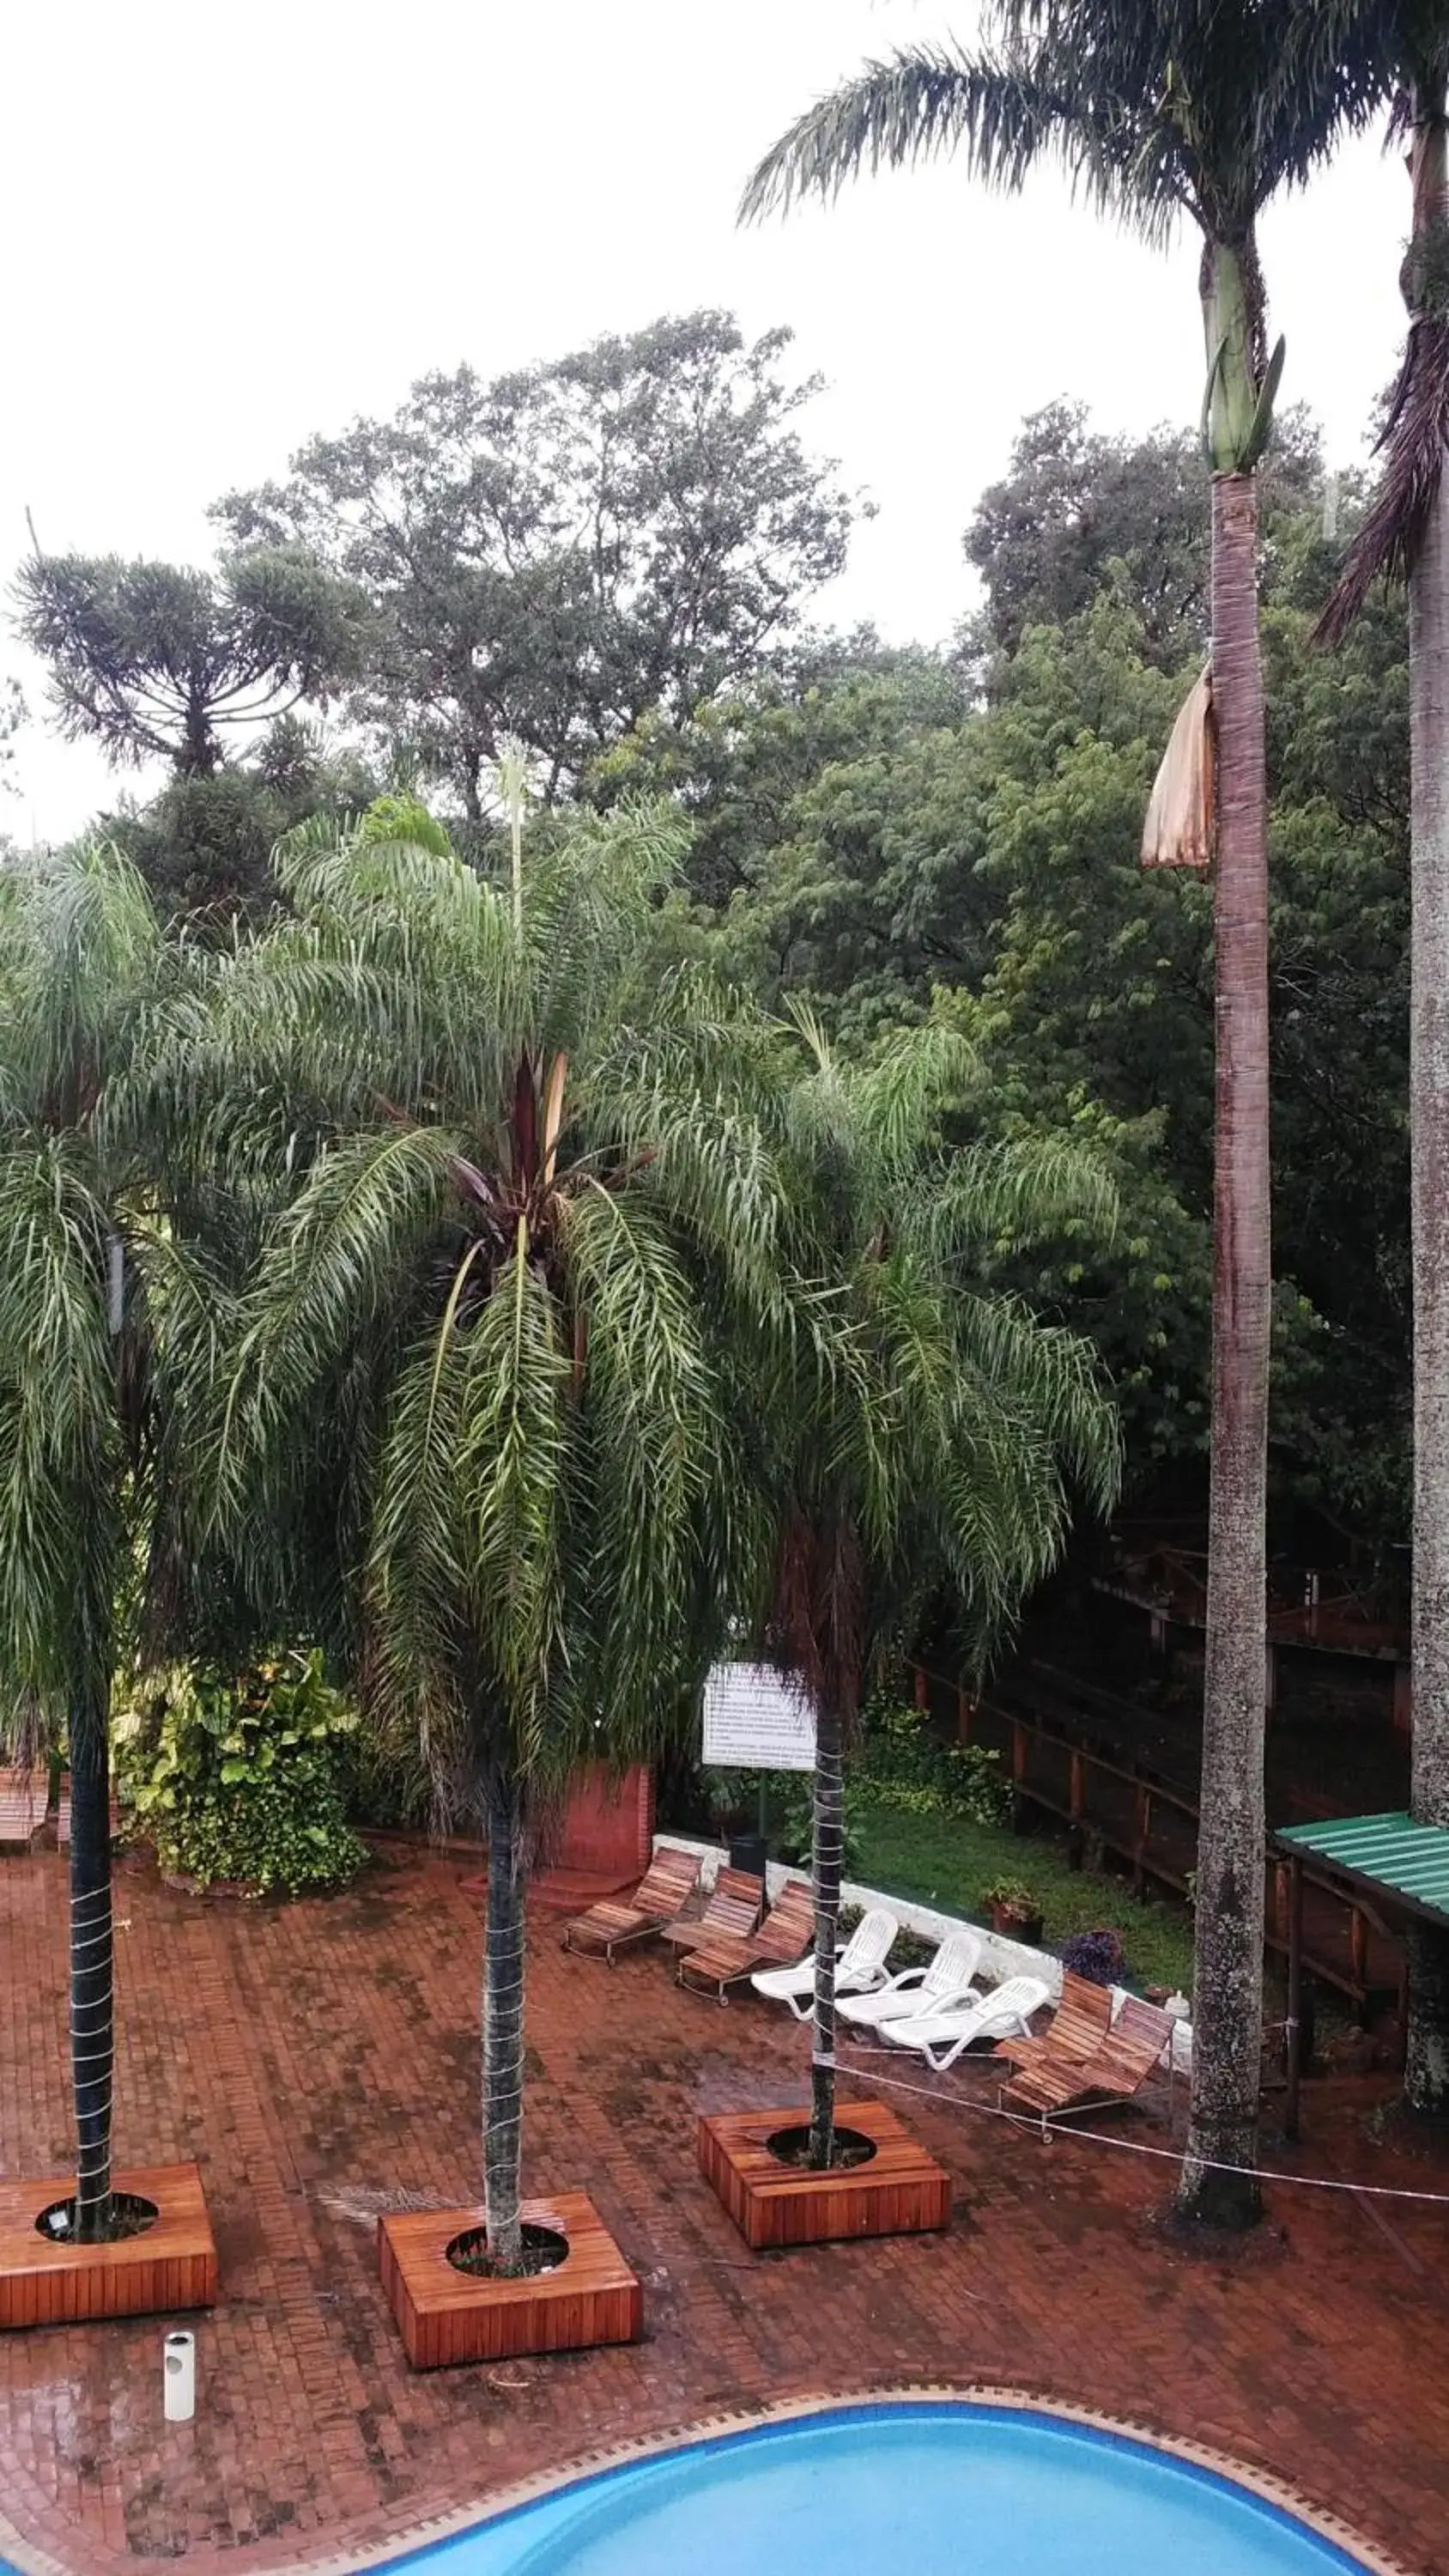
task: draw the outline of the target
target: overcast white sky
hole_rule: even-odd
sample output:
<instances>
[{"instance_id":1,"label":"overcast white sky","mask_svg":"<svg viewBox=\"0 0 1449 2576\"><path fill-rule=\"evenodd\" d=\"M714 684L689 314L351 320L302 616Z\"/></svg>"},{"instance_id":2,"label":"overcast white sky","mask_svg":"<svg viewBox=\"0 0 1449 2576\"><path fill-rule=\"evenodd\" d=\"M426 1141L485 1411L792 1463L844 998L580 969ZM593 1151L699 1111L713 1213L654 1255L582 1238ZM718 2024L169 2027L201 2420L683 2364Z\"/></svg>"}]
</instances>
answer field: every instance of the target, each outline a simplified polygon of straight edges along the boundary
<instances>
[{"instance_id":1,"label":"overcast white sky","mask_svg":"<svg viewBox=\"0 0 1449 2576\"><path fill-rule=\"evenodd\" d=\"M1043 178L1017 203L985 197L948 166L859 184L839 204L741 235L733 211L747 170L785 122L869 54L974 19L920 0L451 0L252 0L240 11L182 0L17 0L0 47L8 112L0 178L9 385L0 412L0 580L24 552L27 503L45 546L204 560L209 500L280 470L304 436L394 405L419 372L468 360L489 374L703 303L734 307L750 332L789 323L800 367L828 379L806 431L879 506L826 613L875 620L889 637L943 638L969 597L958 541L976 495L1001 469L1021 415L1066 390L1113 428L1197 418L1202 379L1192 243L1160 258L1070 208L1064 188ZM1402 322L1395 283L1408 201L1403 171L1374 144L1355 147L1312 194L1273 213L1263 238L1274 325L1289 337L1284 399L1306 399L1323 418L1337 462L1359 457L1362 425L1393 364ZM111 790L99 760L48 735L33 672L19 796L3 800L0 823L22 839L67 833ZM6 638L0 667L22 667Z\"/></svg>"}]
</instances>

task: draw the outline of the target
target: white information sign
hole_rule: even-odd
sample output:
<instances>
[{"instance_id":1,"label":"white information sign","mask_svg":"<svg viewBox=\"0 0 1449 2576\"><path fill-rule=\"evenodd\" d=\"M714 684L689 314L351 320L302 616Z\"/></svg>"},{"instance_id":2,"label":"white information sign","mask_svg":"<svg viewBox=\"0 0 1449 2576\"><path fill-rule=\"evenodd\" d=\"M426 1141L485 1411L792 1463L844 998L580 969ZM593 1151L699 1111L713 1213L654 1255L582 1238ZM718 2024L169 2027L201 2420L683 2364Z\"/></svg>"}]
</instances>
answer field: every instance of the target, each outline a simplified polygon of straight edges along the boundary
<instances>
[{"instance_id":1,"label":"white information sign","mask_svg":"<svg viewBox=\"0 0 1449 2576\"><path fill-rule=\"evenodd\" d=\"M706 1765L755 1769L811 1771L815 1762L815 1725L813 1709L803 1691L770 1665L723 1663L713 1667L704 1686L702 1755Z\"/></svg>"}]
</instances>

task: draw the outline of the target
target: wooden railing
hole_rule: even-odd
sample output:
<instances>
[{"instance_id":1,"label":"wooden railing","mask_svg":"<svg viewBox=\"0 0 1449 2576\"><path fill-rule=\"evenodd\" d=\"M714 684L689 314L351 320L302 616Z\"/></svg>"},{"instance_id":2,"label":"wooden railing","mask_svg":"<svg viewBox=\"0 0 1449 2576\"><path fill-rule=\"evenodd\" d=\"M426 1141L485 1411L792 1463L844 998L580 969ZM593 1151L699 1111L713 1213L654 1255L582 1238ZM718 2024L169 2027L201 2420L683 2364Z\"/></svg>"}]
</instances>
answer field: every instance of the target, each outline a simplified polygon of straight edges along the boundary
<instances>
[{"instance_id":1,"label":"wooden railing","mask_svg":"<svg viewBox=\"0 0 1449 2576\"><path fill-rule=\"evenodd\" d=\"M1080 1862L1092 1848L1129 1866L1135 1894L1152 1884L1181 1897L1189 1895L1198 1839L1199 1807L1179 1786L1102 1753L1063 1724L1064 1696L1028 1673L1015 1679L1009 1692L976 1695L920 1665L914 1667L916 1704L954 1722L958 1741L983 1743L1000 1755L1009 1777L1014 1825L1020 1831L1031 1808L1067 1828L1072 1854ZM1401 1992L1404 1970L1402 1942L1374 1910L1306 1862L1303 1968L1365 2010L1372 1997ZM1289 1944L1289 1866L1270 1857L1265 1864L1265 1951L1286 1960ZM1058 1676L1085 1707L1127 1713L1128 1704Z\"/></svg>"}]
</instances>

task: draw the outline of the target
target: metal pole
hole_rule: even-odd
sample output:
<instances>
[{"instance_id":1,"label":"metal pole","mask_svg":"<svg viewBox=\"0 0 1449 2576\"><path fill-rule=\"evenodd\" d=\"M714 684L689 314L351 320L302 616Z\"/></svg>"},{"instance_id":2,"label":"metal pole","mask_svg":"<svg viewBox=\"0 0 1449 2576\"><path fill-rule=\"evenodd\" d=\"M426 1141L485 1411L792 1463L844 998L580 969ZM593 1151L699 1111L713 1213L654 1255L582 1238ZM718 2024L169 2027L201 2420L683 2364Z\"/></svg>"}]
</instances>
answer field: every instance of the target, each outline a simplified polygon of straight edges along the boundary
<instances>
[{"instance_id":1,"label":"metal pole","mask_svg":"<svg viewBox=\"0 0 1449 2576\"><path fill-rule=\"evenodd\" d=\"M1303 1868L1301 1859L1296 1853L1290 1864L1290 1887L1287 2012L1285 2029L1287 2048L1287 2086L1285 2116L1285 2134L1291 2140L1297 2140L1299 2133L1300 2029L1302 1964Z\"/></svg>"}]
</instances>

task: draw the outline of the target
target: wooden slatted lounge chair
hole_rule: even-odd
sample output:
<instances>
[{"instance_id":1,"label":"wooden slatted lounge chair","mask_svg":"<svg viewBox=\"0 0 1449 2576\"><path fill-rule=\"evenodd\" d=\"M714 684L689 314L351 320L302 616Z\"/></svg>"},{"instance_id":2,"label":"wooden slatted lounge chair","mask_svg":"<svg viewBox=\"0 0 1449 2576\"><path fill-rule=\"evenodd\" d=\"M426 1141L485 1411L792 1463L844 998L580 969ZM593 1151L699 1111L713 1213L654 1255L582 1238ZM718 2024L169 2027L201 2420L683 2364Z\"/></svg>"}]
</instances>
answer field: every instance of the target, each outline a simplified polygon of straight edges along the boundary
<instances>
[{"instance_id":1,"label":"wooden slatted lounge chair","mask_svg":"<svg viewBox=\"0 0 1449 2576\"><path fill-rule=\"evenodd\" d=\"M944 1937L927 1965L903 1970L874 1991L844 1996L840 2002L840 2013L851 2025L880 2030L887 2022L904 2021L917 2014L938 2009L948 2002L963 2002L973 1996L983 1943L977 1933L967 1930Z\"/></svg>"},{"instance_id":2,"label":"wooden slatted lounge chair","mask_svg":"<svg viewBox=\"0 0 1449 2576\"><path fill-rule=\"evenodd\" d=\"M797 1962L814 1935L814 1902L809 1884L799 1879L786 1881L765 1918L753 1932L739 1937L721 1934L678 1955L677 1981L700 1992L713 1991L722 2005L728 2001L726 1987L752 1975L757 1968L782 1966Z\"/></svg>"},{"instance_id":3,"label":"wooden slatted lounge chair","mask_svg":"<svg viewBox=\"0 0 1449 2576\"><path fill-rule=\"evenodd\" d=\"M995 2052L1022 2067L1046 2062L1079 2065L1091 2057L1107 2035L1112 2019L1112 1990L1066 1971L1057 2010L1047 2030L1041 2037L1009 2036L1000 2041Z\"/></svg>"},{"instance_id":4,"label":"wooden slatted lounge chair","mask_svg":"<svg viewBox=\"0 0 1449 2576\"><path fill-rule=\"evenodd\" d=\"M48 1781L45 1771L21 1766L0 1771L0 1844L28 1848L36 1828L43 1819L48 1796Z\"/></svg>"},{"instance_id":5,"label":"wooden slatted lounge chair","mask_svg":"<svg viewBox=\"0 0 1449 2576\"><path fill-rule=\"evenodd\" d=\"M882 2024L881 2036L892 2043L918 2051L934 2071L946 2072L967 2049L979 2042L1010 2030L1025 2031L1032 2015L1049 2000L1049 1990L1043 1979L1023 1975L1010 1978L983 1996L969 1994L935 2010Z\"/></svg>"},{"instance_id":6,"label":"wooden slatted lounge chair","mask_svg":"<svg viewBox=\"0 0 1449 2576\"><path fill-rule=\"evenodd\" d=\"M884 1908L870 1908L864 1914L836 1961L835 1990L840 2009L885 1986L885 1962L899 1930L898 1920ZM784 2001L797 2019L807 2021L813 2013L815 1962L813 1954L791 1967L761 1969L750 1978L754 1990L767 2000Z\"/></svg>"},{"instance_id":7,"label":"wooden slatted lounge chair","mask_svg":"<svg viewBox=\"0 0 1449 2576\"><path fill-rule=\"evenodd\" d=\"M764 1901L765 1883L762 1876L721 1867L702 1911L696 1916L682 1914L662 1926L663 1936L678 1952L695 1949L718 1937L739 1938L755 1931Z\"/></svg>"},{"instance_id":8,"label":"wooden slatted lounge chair","mask_svg":"<svg viewBox=\"0 0 1449 2576\"><path fill-rule=\"evenodd\" d=\"M1119 2106L1131 2102L1162 2065L1163 2058L1171 2049L1175 2025L1171 2015L1130 1995L1098 2049L1083 2063L1037 2061L1017 2071L1000 2092L1002 2105L1039 2113L1044 2127L1077 2111Z\"/></svg>"},{"instance_id":9,"label":"wooden slatted lounge chair","mask_svg":"<svg viewBox=\"0 0 1449 2576\"><path fill-rule=\"evenodd\" d=\"M565 1927L562 1946L602 1954L612 1967L616 1950L659 1933L690 1897L698 1881L701 1864L700 1855L663 1845L654 1855L648 1870L628 1897L597 1902Z\"/></svg>"}]
</instances>

